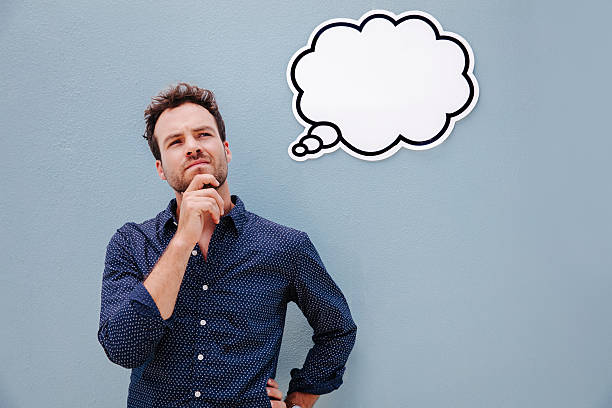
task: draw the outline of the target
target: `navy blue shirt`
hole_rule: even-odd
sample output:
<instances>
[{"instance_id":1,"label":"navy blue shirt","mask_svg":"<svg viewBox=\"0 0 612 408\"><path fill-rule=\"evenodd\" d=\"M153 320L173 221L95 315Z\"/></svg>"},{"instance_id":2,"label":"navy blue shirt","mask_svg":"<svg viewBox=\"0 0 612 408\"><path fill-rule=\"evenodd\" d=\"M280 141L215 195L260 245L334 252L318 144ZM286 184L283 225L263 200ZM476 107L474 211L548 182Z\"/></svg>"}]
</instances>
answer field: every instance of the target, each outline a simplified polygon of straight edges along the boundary
<instances>
[{"instance_id":1,"label":"navy blue shirt","mask_svg":"<svg viewBox=\"0 0 612 408\"><path fill-rule=\"evenodd\" d=\"M175 407L271 407L265 388L269 377L275 378L288 301L296 303L314 330L312 346L301 369L293 368L288 392L299 391L316 394L329 393L341 385L346 362L355 340L356 327L343 294L327 272L315 248L306 233L275 223L246 210L242 201L232 194L234 206L215 228L210 241L206 260L196 243L187 265L172 316L165 321L143 283L176 232L176 199L172 199L166 209L153 218L142 223L126 223L113 235L107 248L102 284L100 321L98 339L111 362L132 369L127 404L128 408Z\"/></svg>"}]
</instances>

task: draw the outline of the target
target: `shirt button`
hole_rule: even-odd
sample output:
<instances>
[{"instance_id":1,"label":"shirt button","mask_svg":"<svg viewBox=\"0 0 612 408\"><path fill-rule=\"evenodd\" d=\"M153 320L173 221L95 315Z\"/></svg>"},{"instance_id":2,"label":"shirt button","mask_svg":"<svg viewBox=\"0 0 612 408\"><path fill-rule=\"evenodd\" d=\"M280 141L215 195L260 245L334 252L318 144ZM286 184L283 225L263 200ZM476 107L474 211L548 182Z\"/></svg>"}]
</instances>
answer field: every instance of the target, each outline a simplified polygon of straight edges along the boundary
<instances>
[{"instance_id":1,"label":"shirt button","mask_svg":"<svg viewBox=\"0 0 612 408\"><path fill-rule=\"evenodd\" d=\"M202 326L206 325L206 320L201 320L200 323Z\"/></svg>"},{"instance_id":2,"label":"shirt button","mask_svg":"<svg viewBox=\"0 0 612 408\"><path fill-rule=\"evenodd\" d=\"M199 354L197 358L199 359L197 360L203 360L204 356L201 354Z\"/></svg>"},{"instance_id":3,"label":"shirt button","mask_svg":"<svg viewBox=\"0 0 612 408\"><path fill-rule=\"evenodd\" d=\"M194 395L196 395L194 396L198 398L202 395L201 394L199 391L195 391Z\"/></svg>"},{"instance_id":4,"label":"shirt button","mask_svg":"<svg viewBox=\"0 0 612 408\"><path fill-rule=\"evenodd\" d=\"M197 253L197 250L194 249L192 252L193 257L194 256L197 255L198 251Z\"/></svg>"},{"instance_id":5,"label":"shirt button","mask_svg":"<svg viewBox=\"0 0 612 408\"><path fill-rule=\"evenodd\" d=\"M202 288L204 289L202 290L206 290L204 291L208 290L208 285L204 284Z\"/></svg>"}]
</instances>

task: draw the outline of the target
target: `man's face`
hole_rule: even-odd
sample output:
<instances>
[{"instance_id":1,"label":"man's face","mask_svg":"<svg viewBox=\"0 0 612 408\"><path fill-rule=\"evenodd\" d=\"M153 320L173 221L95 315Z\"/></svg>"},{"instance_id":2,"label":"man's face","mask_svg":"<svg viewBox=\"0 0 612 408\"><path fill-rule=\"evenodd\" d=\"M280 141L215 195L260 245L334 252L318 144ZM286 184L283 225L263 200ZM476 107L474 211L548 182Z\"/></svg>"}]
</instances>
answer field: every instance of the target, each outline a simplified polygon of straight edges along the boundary
<instances>
[{"instance_id":1,"label":"man's face","mask_svg":"<svg viewBox=\"0 0 612 408\"><path fill-rule=\"evenodd\" d=\"M161 155L161 161L156 160L156 168L162 180L167 180L169 185L176 191L181 193L185 191L196 174L201 173L212 174L219 182L221 187L226 181L228 169L228 164L231 160L231 154L227 141L221 141L215 119L209 111L203 107L193 103L187 102L177 107L164 110L158 119L154 131L154 136L157 140ZM202 164L193 164L202 160Z\"/></svg>"}]
</instances>

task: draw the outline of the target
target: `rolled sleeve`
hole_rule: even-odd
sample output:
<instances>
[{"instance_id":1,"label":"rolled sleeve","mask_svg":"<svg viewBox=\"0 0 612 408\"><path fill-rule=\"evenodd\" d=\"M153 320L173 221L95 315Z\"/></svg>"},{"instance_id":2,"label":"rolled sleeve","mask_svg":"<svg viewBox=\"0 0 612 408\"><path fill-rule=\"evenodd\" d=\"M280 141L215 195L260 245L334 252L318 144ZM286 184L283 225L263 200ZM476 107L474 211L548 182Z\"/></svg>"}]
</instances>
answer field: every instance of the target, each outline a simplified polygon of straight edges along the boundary
<instances>
[{"instance_id":1,"label":"rolled sleeve","mask_svg":"<svg viewBox=\"0 0 612 408\"><path fill-rule=\"evenodd\" d=\"M137 268L132 256L128 239L119 229L112 237L107 248L106 258L102 284L100 322L98 333L98 339L110 361L127 368L138 367L151 357L165 332L171 329L172 318L164 321L153 299L143 284L143 273Z\"/></svg>"},{"instance_id":2,"label":"rolled sleeve","mask_svg":"<svg viewBox=\"0 0 612 408\"><path fill-rule=\"evenodd\" d=\"M130 300L137 313L142 317L156 320L160 319L164 327L171 328L174 315L170 318L166 320L163 319L159 310L154 300L142 282L139 281L130 294Z\"/></svg>"},{"instance_id":3,"label":"rolled sleeve","mask_svg":"<svg viewBox=\"0 0 612 408\"><path fill-rule=\"evenodd\" d=\"M320 257L307 234L302 232L295 263L295 273L293 285L293 298L314 331L313 338L314 346L309 350L302 369L295 368L291 370L291 378L288 393L296 391L321 395L332 391L340 387L348 357L355 343L357 327L353 320L345 297L326 270Z\"/></svg>"}]
</instances>

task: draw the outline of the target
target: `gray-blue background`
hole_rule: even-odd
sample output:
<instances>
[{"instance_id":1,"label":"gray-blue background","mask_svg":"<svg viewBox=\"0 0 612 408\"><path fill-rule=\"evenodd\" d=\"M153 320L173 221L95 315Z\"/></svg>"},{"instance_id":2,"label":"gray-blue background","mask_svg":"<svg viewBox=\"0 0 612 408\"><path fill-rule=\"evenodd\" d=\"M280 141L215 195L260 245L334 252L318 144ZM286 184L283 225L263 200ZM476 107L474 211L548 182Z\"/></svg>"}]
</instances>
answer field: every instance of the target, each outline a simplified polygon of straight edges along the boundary
<instances>
[{"instance_id":1,"label":"gray-blue background","mask_svg":"<svg viewBox=\"0 0 612 408\"><path fill-rule=\"evenodd\" d=\"M143 221L164 209L173 192L155 173L153 158L143 138L143 111L153 95L170 83L184 80L215 90L222 109L233 154L229 180L231 192L242 197L249 211L308 232L331 273L347 297L360 332L348 365L343 387L319 400L318 407L612 407L612 273L610 155L611 60L608 27L612 7L603 2L513 1L358 1L314 2L39 2L3 2L0 16L1 242L0 308L2 315L0 346L0 407L125 407L130 372L109 362L97 341L101 281L106 243L125 221ZM300 164L290 159L286 148L302 130L291 111L292 94L285 80L286 65L320 22L337 17L357 18L374 7L398 13L412 9L430 12L446 30L460 33L473 47L480 98L474 110L438 148L419 152L404 150L381 162L359 161L340 150ZM286 391L289 368L301 365L311 343L309 326L296 308L290 309L277 377Z\"/></svg>"}]
</instances>

